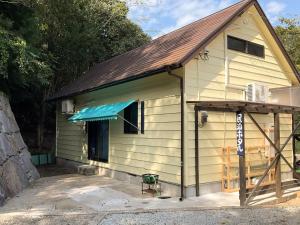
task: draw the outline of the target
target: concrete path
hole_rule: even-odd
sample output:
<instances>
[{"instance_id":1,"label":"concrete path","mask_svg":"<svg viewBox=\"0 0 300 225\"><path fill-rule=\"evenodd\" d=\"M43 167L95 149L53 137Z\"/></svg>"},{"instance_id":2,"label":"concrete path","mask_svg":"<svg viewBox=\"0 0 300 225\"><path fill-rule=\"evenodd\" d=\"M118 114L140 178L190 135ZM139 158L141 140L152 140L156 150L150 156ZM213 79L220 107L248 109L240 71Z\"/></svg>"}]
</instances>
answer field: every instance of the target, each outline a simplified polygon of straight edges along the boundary
<instances>
[{"instance_id":1,"label":"concrete path","mask_svg":"<svg viewBox=\"0 0 300 225\"><path fill-rule=\"evenodd\" d=\"M37 181L30 187L26 189L16 197L7 201L6 205L0 209L0 224L28 224L32 225L55 224L110 224L114 225L123 224L145 224L228 224L295 224L294 218L299 219L300 212L298 208L290 206L285 208L251 208L243 209L237 208L239 202L237 193L219 193L204 195L198 198L189 198L181 202L176 198L162 199L156 198L149 194L142 195L139 186L126 183L106 177L98 176L86 176L74 174L62 175L42 178ZM298 206L300 203L296 202L294 205Z\"/></svg>"},{"instance_id":2,"label":"concrete path","mask_svg":"<svg viewBox=\"0 0 300 225\"><path fill-rule=\"evenodd\" d=\"M204 195L198 198L194 197L180 202L178 197L164 199L160 199L149 194L142 195L139 186L126 183L106 177L100 176L86 176L74 174L63 175L41 178L32 185L17 196L7 201L6 205L0 209L0 213L8 213L16 215L30 214L33 215L58 215L66 212L86 214L86 213L107 212L124 210L128 211L132 210L160 209L179 208L239 206L238 193L219 193Z\"/></svg>"}]
</instances>

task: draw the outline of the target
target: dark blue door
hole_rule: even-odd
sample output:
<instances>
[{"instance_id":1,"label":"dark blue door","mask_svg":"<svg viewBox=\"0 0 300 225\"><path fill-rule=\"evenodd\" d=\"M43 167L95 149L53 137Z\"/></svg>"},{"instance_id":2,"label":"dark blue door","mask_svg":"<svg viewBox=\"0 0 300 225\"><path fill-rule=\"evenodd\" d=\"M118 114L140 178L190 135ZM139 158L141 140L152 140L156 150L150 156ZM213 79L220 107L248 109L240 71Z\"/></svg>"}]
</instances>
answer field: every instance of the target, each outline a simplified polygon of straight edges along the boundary
<instances>
[{"instance_id":1,"label":"dark blue door","mask_svg":"<svg viewBox=\"0 0 300 225\"><path fill-rule=\"evenodd\" d=\"M99 141L99 161L104 162L108 162L108 158L109 138L109 124L108 120L104 120L106 121L100 121L100 128L99 136L100 140Z\"/></svg>"},{"instance_id":2,"label":"dark blue door","mask_svg":"<svg viewBox=\"0 0 300 225\"><path fill-rule=\"evenodd\" d=\"M109 150L109 121L105 120L106 121L96 121L88 122L88 159L103 162L108 162Z\"/></svg>"},{"instance_id":3,"label":"dark blue door","mask_svg":"<svg viewBox=\"0 0 300 225\"><path fill-rule=\"evenodd\" d=\"M88 127L88 159L93 160L95 159L97 146L97 122L89 122L87 123Z\"/></svg>"}]
</instances>

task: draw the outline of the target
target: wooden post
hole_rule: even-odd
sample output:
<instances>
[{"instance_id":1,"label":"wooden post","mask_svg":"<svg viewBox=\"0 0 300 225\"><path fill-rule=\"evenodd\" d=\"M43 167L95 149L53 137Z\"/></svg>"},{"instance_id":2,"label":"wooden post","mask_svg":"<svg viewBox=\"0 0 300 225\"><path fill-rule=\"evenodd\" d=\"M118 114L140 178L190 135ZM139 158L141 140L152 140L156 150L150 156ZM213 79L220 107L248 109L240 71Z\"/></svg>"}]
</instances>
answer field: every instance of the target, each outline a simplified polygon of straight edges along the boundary
<instances>
[{"instance_id":1,"label":"wooden post","mask_svg":"<svg viewBox=\"0 0 300 225\"><path fill-rule=\"evenodd\" d=\"M239 197L240 199L240 206L245 206L246 196L246 184L245 167L245 157L243 156L239 156L239 169L240 185Z\"/></svg>"},{"instance_id":2,"label":"wooden post","mask_svg":"<svg viewBox=\"0 0 300 225\"><path fill-rule=\"evenodd\" d=\"M277 198L281 198L282 196L281 175L281 157L279 153L276 153L276 157L278 154L278 158L275 165L275 178L276 192L276 196ZM280 148L280 117L279 113L274 113L274 141L275 145L279 150Z\"/></svg>"},{"instance_id":3,"label":"wooden post","mask_svg":"<svg viewBox=\"0 0 300 225\"><path fill-rule=\"evenodd\" d=\"M227 153L227 189L231 189L231 178L230 180L231 172L231 163L230 152L230 148L228 145L226 149Z\"/></svg>"},{"instance_id":4,"label":"wooden post","mask_svg":"<svg viewBox=\"0 0 300 225\"><path fill-rule=\"evenodd\" d=\"M245 159L245 150L244 123L244 113L243 111L239 111L237 112L236 113L236 121L237 141L237 153L239 157L239 183L240 189L239 194L240 202L240 206L244 206L246 201L246 178Z\"/></svg>"},{"instance_id":5,"label":"wooden post","mask_svg":"<svg viewBox=\"0 0 300 225\"><path fill-rule=\"evenodd\" d=\"M194 113L195 113L195 146L195 178L196 188L195 186L196 192L196 196L199 196L199 144L198 140L199 136L198 137L199 133L198 129L199 119L198 113L198 109L195 105Z\"/></svg>"}]
</instances>

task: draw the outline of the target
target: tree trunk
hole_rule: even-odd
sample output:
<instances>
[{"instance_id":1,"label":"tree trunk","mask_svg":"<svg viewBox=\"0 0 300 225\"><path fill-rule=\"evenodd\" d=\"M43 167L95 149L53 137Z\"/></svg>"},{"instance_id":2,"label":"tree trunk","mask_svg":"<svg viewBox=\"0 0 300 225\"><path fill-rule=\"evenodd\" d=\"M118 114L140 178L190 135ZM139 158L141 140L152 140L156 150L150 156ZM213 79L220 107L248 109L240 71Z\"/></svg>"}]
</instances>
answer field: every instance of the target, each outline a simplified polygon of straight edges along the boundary
<instances>
[{"instance_id":1,"label":"tree trunk","mask_svg":"<svg viewBox=\"0 0 300 225\"><path fill-rule=\"evenodd\" d=\"M50 87L44 91L43 95L43 99L40 105L40 111L38 123L37 128L37 138L38 149L40 153L43 148L44 136L45 120L46 122L47 106L45 100L49 95L50 91Z\"/></svg>"},{"instance_id":2,"label":"tree trunk","mask_svg":"<svg viewBox=\"0 0 300 225\"><path fill-rule=\"evenodd\" d=\"M46 112L46 103L43 101L41 104L40 113L38 122L37 127L37 141L38 149L41 153L42 148L43 150L44 133L45 122Z\"/></svg>"}]
</instances>

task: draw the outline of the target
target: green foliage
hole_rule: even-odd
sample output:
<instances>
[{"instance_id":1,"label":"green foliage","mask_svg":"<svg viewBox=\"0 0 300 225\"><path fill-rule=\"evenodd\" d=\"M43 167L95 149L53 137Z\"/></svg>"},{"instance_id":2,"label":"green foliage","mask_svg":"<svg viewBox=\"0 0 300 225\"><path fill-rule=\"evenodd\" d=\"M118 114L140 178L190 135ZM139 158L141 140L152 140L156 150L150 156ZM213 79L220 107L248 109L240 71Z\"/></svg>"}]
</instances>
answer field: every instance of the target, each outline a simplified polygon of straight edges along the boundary
<instances>
[{"instance_id":1,"label":"green foliage","mask_svg":"<svg viewBox=\"0 0 300 225\"><path fill-rule=\"evenodd\" d=\"M128 9L126 5L123 1L115 0L19 0L10 2L0 2L1 9L0 14L0 57L0 79L6 79L9 85L4 86L14 89L17 86L28 85L31 81L36 84L41 83L41 86L48 85L48 90L46 95L51 95L54 91L73 80L77 78L93 64L107 59L139 46L150 41L150 37L143 33L141 29L127 18Z\"/></svg>"},{"instance_id":2,"label":"green foliage","mask_svg":"<svg viewBox=\"0 0 300 225\"><path fill-rule=\"evenodd\" d=\"M93 64L107 59L139 46L151 40L139 27L127 19L128 8L126 7L125 3L117 0L44 0L37 6L40 17L42 21L41 28L45 43L52 54L56 57L57 61L55 77L53 85L54 90L71 81L77 78Z\"/></svg>"},{"instance_id":3,"label":"green foliage","mask_svg":"<svg viewBox=\"0 0 300 225\"><path fill-rule=\"evenodd\" d=\"M22 86L27 86L33 83L36 83L44 86L48 84L48 78L52 75L52 71L47 60L47 56L33 47L29 46L25 40L7 31L0 27L0 78L1 84L7 84L1 89L6 92L10 92L10 89L15 89Z\"/></svg>"},{"instance_id":4,"label":"green foliage","mask_svg":"<svg viewBox=\"0 0 300 225\"><path fill-rule=\"evenodd\" d=\"M10 0L0 1L0 90L7 92L10 96L11 104L17 120L22 131L37 133L36 138L37 146L41 147L45 131L44 126L51 131L55 130L54 115L54 104L46 104L45 99L55 91L83 74L92 65L137 47L150 41L150 37L143 33L141 29L127 18L128 9L123 1L119 0Z\"/></svg>"},{"instance_id":5,"label":"green foliage","mask_svg":"<svg viewBox=\"0 0 300 225\"><path fill-rule=\"evenodd\" d=\"M50 64L48 55L34 46L33 44L27 41L24 37L33 39L32 31L33 29L31 25L34 22L29 22L28 16L32 11L25 7L20 7L6 3L7 4L2 4L0 19L0 90L12 95L13 92L23 87L35 84L38 86L45 86L49 84L48 80L53 74ZM28 23L28 29L26 30L23 26Z\"/></svg>"},{"instance_id":6,"label":"green foliage","mask_svg":"<svg viewBox=\"0 0 300 225\"><path fill-rule=\"evenodd\" d=\"M280 21L280 25L276 26L275 30L278 35L283 43L287 51L291 57L298 69L299 72L300 70L300 18L281 18Z\"/></svg>"}]
</instances>

